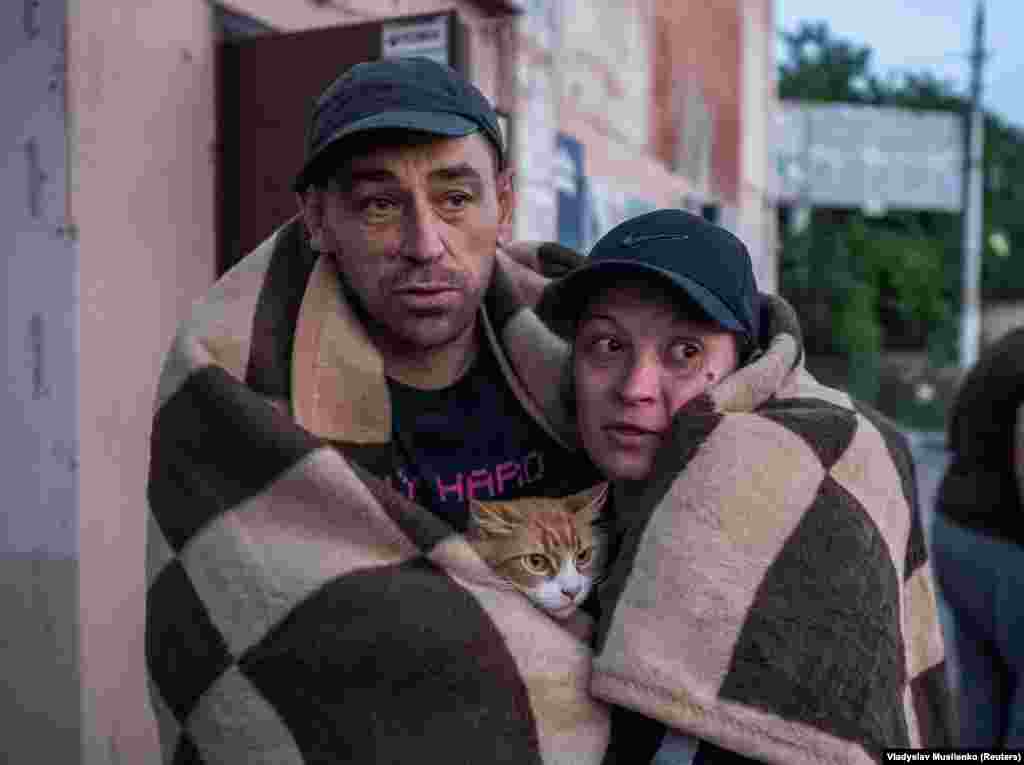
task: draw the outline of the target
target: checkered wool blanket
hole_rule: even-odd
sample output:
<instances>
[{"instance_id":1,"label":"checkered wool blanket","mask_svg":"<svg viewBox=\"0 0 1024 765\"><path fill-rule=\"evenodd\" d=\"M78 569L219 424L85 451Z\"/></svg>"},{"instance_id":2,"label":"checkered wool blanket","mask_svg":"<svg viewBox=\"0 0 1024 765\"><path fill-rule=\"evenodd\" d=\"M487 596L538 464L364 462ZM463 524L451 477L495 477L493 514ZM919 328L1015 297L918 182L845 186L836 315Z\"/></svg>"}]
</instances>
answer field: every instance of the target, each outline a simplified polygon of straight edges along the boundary
<instances>
[{"instance_id":1,"label":"checkered wool blanket","mask_svg":"<svg viewBox=\"0 0 1024 765\"><path fill-rule=\"evenodd\" d=\"M372 475L387 475L391 418L380 358L346 305L331 258L313 258L294 223L281 230L217 283L179 332L163 368L153 429L149 500L146 656L151 695L166 763L297 765L301 763L600 763L610 734L607 707L588 693L591 655L582 621L557 623L499 580L452 529ZM545 369L560 370L559 341L543 334L536 315L515 311L514 292L499 273L487 302L487 330L511 383L527 406L540 413L519 377L550 381Z\"/></svg>"},{"instance_id":2,"label":"checkered wool blanket","mask_svg":"<svg viewBox=\"0 0 1024 765\"><path fill-rule=\"evenodd\" d=\"M220 280L178 332L161 376L152 436L147 563L146 661L165 763L408 763L639 763L660 747L663 724L775 763L866 762L881 747L943 740L942 650L907 452L893 431L852 408L846 397L815 385L798 367L799 343L783 321L771 350L757 363L724 383L693 417L680 418L655 480L644 490L621 486L622 552L601 595L603 610L592 651L585 617L566 625L553 621L496 578L457 533L373 476L387 474L391 422L380 359L346 304L331 260L310 254L296 224L287 225ZM519 398L555 435L568 433L557 387L567 349L515 300L515 291L500 272L486 300L485 329Z\"/></svg>"},{"instance_id":3,"label":"checkered wool blanket","mask_svg":"<svg viewBox=\"0 0 1024 765\"><path fill-rule=\"evenodd\" d=\"M661 450L648 483L616 486L622 548L601 594L604 613L596 637L592 691L599 698L640 712L688 734L765 762L784 764L881 762L883 748L951 746L952 717L934 589L917 503L915 478L905 439L878 414L817 383L802 367L798 324L782 299L767 299L773 341L765 354L689 405L675 418L671 443Z\"/></svg>"}]
</instances>

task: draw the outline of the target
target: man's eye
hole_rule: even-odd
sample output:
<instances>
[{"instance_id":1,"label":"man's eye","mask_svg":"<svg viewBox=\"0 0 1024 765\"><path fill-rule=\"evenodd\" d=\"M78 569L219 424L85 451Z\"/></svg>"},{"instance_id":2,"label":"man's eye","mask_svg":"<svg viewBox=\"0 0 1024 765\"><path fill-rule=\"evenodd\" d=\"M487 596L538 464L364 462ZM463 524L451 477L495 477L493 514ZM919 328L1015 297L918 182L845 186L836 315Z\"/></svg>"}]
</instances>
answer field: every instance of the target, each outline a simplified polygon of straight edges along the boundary
<instances>
[{"instance_id":1,"label":"man's eye","mask_svg":"<svg viewBox=\"0 0 1024 765\"><path fill-rule=\"evenodd\" d=\"M386 197L371 197L361 201L360 206L363 212L373 218L385 218L393 216L398 213L398 205L393 200Z\"/></svg>"},{"instance_id":2,"label":"man's eye","mask_svg":"<svg viewBox=\"0 0 1024 765\"><path fill-rule=\"evenodd\" d=\"M466 208L472 200L472 196L464 192L450 192L443 197L443 207L448 211L460 211Z\"/></svg>"}]
</instances>

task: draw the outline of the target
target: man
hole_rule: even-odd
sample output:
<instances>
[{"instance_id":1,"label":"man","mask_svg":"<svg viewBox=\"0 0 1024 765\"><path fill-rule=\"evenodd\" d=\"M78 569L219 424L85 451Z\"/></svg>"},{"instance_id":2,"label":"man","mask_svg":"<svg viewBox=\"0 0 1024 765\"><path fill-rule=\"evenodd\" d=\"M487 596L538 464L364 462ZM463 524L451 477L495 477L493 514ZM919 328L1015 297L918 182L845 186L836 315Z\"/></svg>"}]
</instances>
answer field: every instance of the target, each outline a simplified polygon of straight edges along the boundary
<instances>
[{"instance_id":1,"label":"man","mask_svg":"<svg viewBox=\"0 0 1024 765\"><path fill-rule=\"evenodd\" d=\"M510 279L513 262L495 255L515 211L513 178L494 111L480 92L454 71L426 59L359 63L330 85L313 107L305 161L295 181L301 212L220 279L181 326L162 370L151 444L147 570L146 661L165 762L240 763L407 762L427 756L464 762L600 763L610 734L607 712L586 690L590 653L585 644L497 580L459 534L466 524L468 500L542 494L567 496L600 480L586 456L570 447L571 431L555 418L560 345L519 297L533 273Z\"/></svg>"},{"instance_id":2,"label":"man","mask_svg":"<svg viewBox=\"0 0 1024 765\"><path fill-rule=\"evenodd\" d=\"M397 455L389 475L401 492L428 506L460 530L465 526L468 500L551 493L563 494L580 487L564 480L597 481L582 458L571 455L537 424L515 396L481 327L480 308L494 271L499 234L507 235L515 205L513 180L495 112L479 91L448 68L426 60L399 59L356 65L328 88L315 107L308 136L307 159L295 183L310 244L333 260L347 293L383 363L392 411L392 436Z\"/></svg>"}]
</instances>

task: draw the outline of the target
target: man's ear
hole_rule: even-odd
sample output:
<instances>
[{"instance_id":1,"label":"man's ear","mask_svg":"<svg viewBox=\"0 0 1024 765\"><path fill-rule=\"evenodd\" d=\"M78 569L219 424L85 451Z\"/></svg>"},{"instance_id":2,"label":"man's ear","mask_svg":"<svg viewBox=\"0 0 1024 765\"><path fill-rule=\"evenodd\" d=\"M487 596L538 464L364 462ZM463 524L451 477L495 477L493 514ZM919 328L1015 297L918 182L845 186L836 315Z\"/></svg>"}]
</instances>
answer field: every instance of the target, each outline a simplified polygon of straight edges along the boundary
<instances>
[{"instance_id":1,"label":"man's ear","mask_svg":"<svg viewBox=\"0 0 1024 765\"><path fill-rule=\"evenodd\" d=\"M297 200L303 221L308 234L310 246L314 251L322 252L326 250L324 238L324 209L325 205L324 190L311 185L303 192L297 194Z\"/></svg>"},{"instance_id":2,"label":"man's ear","mask_svg":"<svg viewBox=\"0 0 1024 765\"><path fill-rule=\"evenodd\" d=\"M515 173L510 167L499 173L496 180L497 199L499 214L499 227L498 242L503 244L512 240L512 227L517 200L515 185Z\"/></svg>"}]
</instances>

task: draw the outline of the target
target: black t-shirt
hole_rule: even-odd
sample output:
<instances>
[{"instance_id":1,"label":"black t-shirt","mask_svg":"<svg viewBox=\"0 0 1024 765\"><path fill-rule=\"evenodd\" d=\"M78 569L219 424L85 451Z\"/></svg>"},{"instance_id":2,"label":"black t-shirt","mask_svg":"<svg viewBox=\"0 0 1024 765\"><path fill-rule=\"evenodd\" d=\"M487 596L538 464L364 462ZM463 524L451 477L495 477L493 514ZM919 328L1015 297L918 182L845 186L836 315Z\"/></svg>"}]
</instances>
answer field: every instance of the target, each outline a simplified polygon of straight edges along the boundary
<instances>
[{"instance_id":1,"label":"black t-shirt","mask_svg":"<svg viewBox=\"0 0 1024 765\"><path fill-rule=\"evenodd\" d=\"M558 444L526 411L509 386L488 343L484 341L472 366L454 385L440 390L424 391L387 379L392 403L392 437L397 455L395 474L388 477L393 487L426 507L460 531L467 527L469 498L483 500L529 496L564 496L596 484L602 479L583 451L570 452Z\"/></svg>"}]
</instances>

